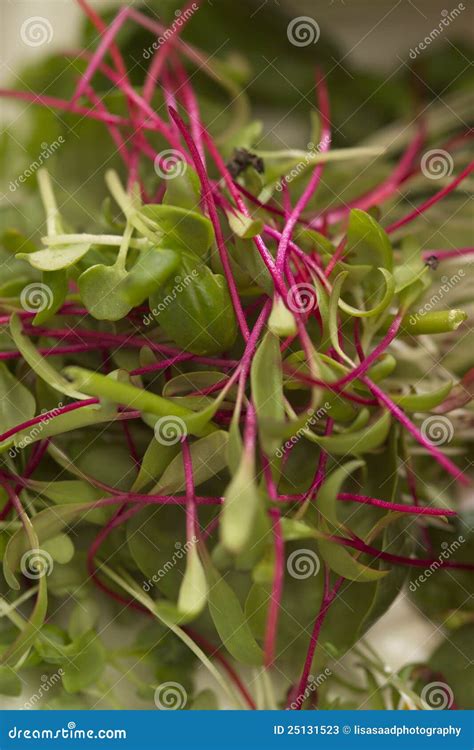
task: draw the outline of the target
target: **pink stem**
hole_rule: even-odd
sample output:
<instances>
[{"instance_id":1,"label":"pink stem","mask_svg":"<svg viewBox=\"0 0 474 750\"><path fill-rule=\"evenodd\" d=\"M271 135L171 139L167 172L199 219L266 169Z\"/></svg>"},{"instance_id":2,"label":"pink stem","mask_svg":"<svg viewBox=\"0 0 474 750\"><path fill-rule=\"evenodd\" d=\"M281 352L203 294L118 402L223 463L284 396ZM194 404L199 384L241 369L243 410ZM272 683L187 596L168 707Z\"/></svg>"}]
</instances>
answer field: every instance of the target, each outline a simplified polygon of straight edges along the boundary
<instances>
[{"instance_id":1,"label":"pink stem","mask_svg":"<svg viewBox=\"0 0 474 750\"><path fill-rule=\"evenodd\" d=\"M429 208L441 200L455 189L474 169L474 159L460 174L445 187L404 217L398 220L387 227L385 231L389 233L393 232L424 213Z\"/></svg>"},{"instance_id":2,"label":"pink stem","mask_svg":"<svg viewBox=\"0 0 474 750\"><path fill-rule=\"evenodd\" d=\"M203 198L208 210L209 216L214 228L220 259L223 267L234 309L243 338L248 341L249 335L249 331L245 316L242 307L239 294L233 277L231 268L213 195L212 188L203 163L193 139L189 133L183 121L175 109L170 109L170 115L177 126L188 147L201 183Z\"/></svg>"},{"instance_id":3,"label":"pink stem","mask_svg":"<svg viewBox=\"0 0 474 750\"><path fill-rule=\"evenodd\" d=\"M402 410L374 383L369 378L364 376L362 380L367 386L377 399L381 405L385 406L404 427L435 459L446 471L464 485L469 485L470 481L468 477L448 458L434 445L426 438L422 434L418 428L413 424Z\"/></svg>"}]
</instances>

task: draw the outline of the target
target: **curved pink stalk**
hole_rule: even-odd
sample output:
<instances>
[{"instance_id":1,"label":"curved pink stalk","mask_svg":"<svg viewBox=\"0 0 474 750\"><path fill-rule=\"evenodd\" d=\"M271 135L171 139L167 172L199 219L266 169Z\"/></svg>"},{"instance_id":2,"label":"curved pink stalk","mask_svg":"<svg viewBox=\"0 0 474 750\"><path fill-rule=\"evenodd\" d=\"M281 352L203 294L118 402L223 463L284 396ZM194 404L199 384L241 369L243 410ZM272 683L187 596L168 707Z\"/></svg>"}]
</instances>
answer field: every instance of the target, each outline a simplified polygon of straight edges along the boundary
<instances>
[{"instance_id":1,"label":"curved pink stalk","mask_svg":"<svg viewBox=\"0 0 474 750\"><path fill-rule=\"evenodd\" d=\"M395 503L375 498L353 493L339 493L337 499L343 501L351 501L364 504L368 504L395 512L407 513L410 514L424 516L456 517L458 515L456 511L449 509L435 508L418 505L408 505L399 503Z\"/></svg>"},{"instance_id":2,"label":"curved pink stalk","mask_svg":"<svg viewBox=\"0 0 474 750\"><path fill-rule=\"evenodd\" d=\"M72 98L73 103L84 94L93 76L109 48L115 42L115 37L129 15L129 9L123 6L118 12L111 24L107 28L102 35L102 39L97 49L92 55L88 67L80 79Z\"/></svg>"},{"instance_id":3,"label":"curved pink stalk","mask_svg":"<svg viewBox=\"0 0 474 750\"><path fill-rule=\"evenodd\" d=\"M436 250L426 250L422 252L423 259L427 259L433 256L435 256L438 260L442 260L474 254L474 247L464 247L460 248L448 250L444 249Z\"/></svg>"},{"instance_id":4,"label":"curved pink stalk","mask_svg":"<svg viewBox=\"0 0 474 750\"><path fill-rule=\"evenodd\" d=\"M324 164L318 164L315 168L311 177L306 187L289 216L284 228L280 241L277 254L276 266L278 271L282 274L284 268L288 246L293 231L301 214L307 205L314 193L319 183L324 168ZM321 134L321 152L324 153L328 151L330 147L331 137L329 121L329 102L326 85L320 73L318 73L318 99L322 123Z\"/></svg>"},{"instance_id":5,"label":"curved pink stalk","mask_svg":"<svg viewBox=\"0 0 474 750\"><path fill-rule=\"evenodd\" d=\"M378 559L398 565L410 567L424 568L428 568L436 562L440 568L446 568L462 570L474 570L474 563L466 563L449 560L432 558L414 558L392 554L378 549L365 543L361 540L357 538L350 539L332 535L331 539L335 542L343 546L352 548Z\"/></svg>"},{"instance_id":6,"label":"curved pink stalk","mask_svg":"<svg viewBox=\"0 0 474 750\"><path fill-rule=\"evenodd\" d=\"M385 351L396 336L400 327L403 315L399 312L392 322L386 334L382 340L366 358L350 372L341 378L335 381L331 385L341 388L355 379L359 379L371 366L380 355Z\"/></svg>"},{"instance_id":7,"label":"curved pink stalk","mask_svg":"<svg viewBox=\"0 0 474 750\"><path fill-rule=\"evenodd\" d=\"M70 101L51 96L24 91L19 91L0 88L0 97L10 98L28 102L46 107L76 114L108 124L127 126L133 125L130 120L118 115L102 113L95 109L91 109L71 103ZM152 130L157 130L156 123L146 122L143 127Z\"/></svg>"},{"instance_id":8,"label":"curved pink stalk","mask_svg":"<svg viewBox=\"0 0 474 750\"><path fill-rule=\"evenodd\" d=\"M439 448L431 443L410 420L402 410L372 381L367 377L362 377L362 380L378 400L380 404L386 407L403 426L435 459L446 471L464 485L469 485L471 480L448 458L439 450Z\"/></svg>"},{"instance_id":9,"label":"curved pink stalk","mask_svg":"<svg viewBox=\"0 0 474 750\"><path fill-rule=\"evenodd\" d=\"M295 703L295 709L300 711L305 701L309 676L315 652L322 626L331 605L344 581L344 579L339 577L332 589L329 588L329 576L326 570L324 588L321 606L313 626L309 645L297 691L297 695L291 695L287 707L291 709Z\"/></svg>"},{"instance_id":10,"label":"curved pink stalk","mask_svg":"<svg viewBox=\"0 0 474 750\"><path fill-rule=\"evenodd\" d=\"M322 227L325 220L330 224L336 223L344 218L355 208L366 210L373 206L381 203L392 196L399 186L409 175L414 160L423 144L426 134L424 124L420 123L417 132L403 154L400 160L388 178L375 188L335 209L331 209L309 221L310 228L318 229Z\"/></svg>"},{"instance_id":11,"label":"curved pink stalk","mask_svg":"<svg viewBox=\"0 0 474 750\"><path fill-rule=\"evenodd\" d=\"M243 338L247 341L250 334L245 316L242 307L239 294L233 276L218 216L211 185L204 166L194 141L182 119L175 109L170 109L170 115L177 126L189 150L201 183L203 198L209 214L209 217L213 225L220 259L222 264L236 316Z\"/></svg>"},{"instance_id":12,"label":"curved pink stalk","mask_svg":"<svg viewBox=\"0 0 474 750\"><path fill-rule=\"evenodd\" d=\"M264 650L265 656L264 661L266 669L273 664L275 658L276 640L280 607L283 589L284 569L284 543L281 525L280 513L276 508L269 511L272 521L272 525L274 544L275 559L274 564L274 573L268 611L264 643Z\"/></svg>"},{"instance_id":13,"label":"curved pink stalk","mask_svg":"<svg viewBox=\"0 0 474 750\"><path fill-rule=\"evenodd\" d=\"M241 198L230 174L214 142L208 132L203 127L202 135L208 149L219 171L223 177L231 196L237 207L246 217L250 217L250 214L245 203ZM275 287L285 299L286 297L286 291L284 285L280 276L276 273L275 264L273 257L263 241L260 234L252 238L273 280Z\"/></svg>"},{"instance_id":14,"label":"curved pink stalk","mask_svg":"<svg viewBox=\"0 0 474 750\"><path fill-rule=\"evenodd\" d=\"M192 545L199 531L197 512L197 506L195 498L195 491L192 460L190 449L186 437L181 443L184 474L185 478L186 500L186 535L187 543Z\"/></svg>"},{"instance_id":15,"label":"curved pink stalk","mask_svg":"<svg viewBox=\"0 0 474 750\"><path fill-rule=\"evenodd\" d=\"M169 52L168 48L175 45L184 28L192 16L186 12L191 8L197 10L202 0L188 0L188 2L181 12L180 16L182 21L180 25L171 35L165 36L163 41L155 51L147 72L143 88L143 96L146 102L150 103L154 93L158 79L166 61L166 56Z\"/></svg>"},{"instance_id":16,"label":"curved pink stalk","mask_svg":"<svg viewBox=\"0 0 474 750\"><path fill-rule=\"evenodd\" d=\"M441 200L455 189L474 169L474 159L461 173L444 188L439 191L433 196L421 204L411 212L404 217L389 225L385 230L388 234L405 225L424 213L429 208Z\"/></svg>"}]
</instances>

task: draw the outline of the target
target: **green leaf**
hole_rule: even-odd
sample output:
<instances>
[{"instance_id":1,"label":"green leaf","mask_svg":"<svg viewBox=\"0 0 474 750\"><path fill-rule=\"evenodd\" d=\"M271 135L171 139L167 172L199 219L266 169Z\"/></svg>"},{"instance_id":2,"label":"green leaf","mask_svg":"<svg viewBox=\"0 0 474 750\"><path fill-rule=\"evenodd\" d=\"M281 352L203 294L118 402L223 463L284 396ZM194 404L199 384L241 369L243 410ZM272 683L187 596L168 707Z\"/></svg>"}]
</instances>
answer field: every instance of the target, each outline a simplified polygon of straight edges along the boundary
<instances>
[{"instance_id":1,"label":"green leaf","mask_svg":"<svg viewBox=\"0 0 474 750\"><path fill-rule=\"evenodd\" d=\"M351 209L347 237L346 255L351 254L351 263L353 257L356 264L367 265L373 267L381 266L390 271L393 269L393 252L389 238L385 231L371 215L359 209Z\"/></svg>"},{"instance_id":2,"label":"green leaf","mask_svg":"<svg viewBox=\"0 0 474 750\"><path fill-rule=\"evenodd\" d=\"M243 664L258 666L262 664L263 652L255 640L238 599L233 590L215 570L209 566L207 572L209 587L208 601L210 614L222 642L234 659Z\"/></svg>"},{"instance_id":3,"label":"green leaf","mask_svg":"<svg viewBox=\"0 0 474 750\"><path fill-rule=\"evenodd\" d=\"M68 535L63 533L60 533L44 542L42 548L45 552L50 554L54 561L61 564L65 564L71 561L74 555L74 546L72 541Z\"/></svg>"},{"instance_id":4,"label":"green leaf","mask_svg":"<svg viewBox=\"0 0 474 750\"><path fill-rule=\"evenodd\" d=\"M158 441L153 437L148 446L143 457L138 474L132 486L132 491L140 492L141 490L152 482L156 482L170 463L173 458L180 452L180 448L179 444L169 445L164 445Z\"/></svg>"},{"instance_id":5,"label":"green leaf","mask_svg":"<svg viewBox=\"0 0 474 750\"><path fill-rule=\"evenodd\" d=\"M101 423L112 421L116 418L116 409L108 405L104 406L91 405L71 412L59 413L54 414L54 409L51 415L35 427L24 430L15 434L13 438L13 444L20 448L46 438ZM3 443L1 447L8 447L8 443ZM81 398L85 398L85 396L81 394Z\"/></svg>"},{"instance_id":6,"label":"green leaf","mask_svg":"<svg viewBox=\"0 0 474 750\"><path fill-rule=\"evenodd\" d=\"M228 434L224 431L217 431L190 444L190 452L193 469L193 479L196 487L203 483L223 470L227 464L227 450ZM173 458L157 483L151 490L151 494L173 494L184 491L186 484L182 457L179 455Z\"/></svg>"},{"instance_id":7,"label":"green leaf","mask_svg":"<svg viewBox=\"0 0 474 750\"><path fill-rule=\"evenodd\" d=\"M180 255L173 250L157 248L152 248L140 254L135 264L121 282L120 291L127 303L134 307L142 304L155 290L163 285L177 268L180 262Z\"/></svg>"},{"instance_id":8,"label":"green leaf","mask_svg":"<svg viewBox=\"0 0 474 750\"><path fill-rule=\"evenodd\" d=\"M68 381L58 373L38 351L31 341L23 334L21 322L18 316L12 315L10 323L10 332L15 344L25 360L36 374L50 386L56 390L74 399L85 399L88 397L72 387Z\"/></svg>"},{"instance_id":9,"label":"green leaf","mask_svg":"<svg viewBox=\"0 0 474 750\"><path fill-rule=\"evenodd\" d=\"M282 365L279 340L272 332L268 331L258 348L253 359L251 371L251 384L253 401L258 419L260 439L264 450L269 456L273 456L280 446L280 439L274 437L266 427L265 420L283 422L285 415L283 396L283 386Z\"/></svg>"},{"instance_id":10,"label":"green leaf","mask_svg":"<svg viewBox=\"0 0 474 750\"><path fill-rule=\"evenodd\" d=\"M452 380L445 383L437 389L424 393L394 394L390 395L391 399L405 410L419 412L428 412L442 403L451 391L453 386Z\"/></svg>"},{"instance_id":11,"label":"green leaf","mask_svg":"<svg viewBox=\"0 0 474 750\"><path fill-rule=\"evenodd\" d=\"M19 253L16 257L24 259L28 261L30 265L42 271L55 271L68 268L78 262L89 250L91 245L87 243L75 244L68 246L56 246L35 252L25 253Z\"/></svg>"},{"instance_id":12,"label":"green leaf","mask_svg":"<svg viewBox=\"0 0 474 750\"><path fill-rule=\"evenodd\" d=\"M220 527L222 543L226 549L234 554L239 554L246 548L252 533L256 516L261 499L255 476L255 458L244 451L238 468L224 494L224 502L222 510Z\"/></svg>"},{"instance_id":13,"label":"green leaf","mask_svg":"<svg viewBox=\"0 0 474 750\"><path fill-rule=\"evenodd\" d=\"M204 689L197 694L194 698L190 706L189 705L189 710L218 710L219 706L218 705L217 698L215 694L212 690L208 689Z\"/></svg>"},{"instance_id":14,"label":"green leaf","mask_svg":"<svg viewBox=\"0 0 474 750\"><path fill-rule=\"evenodd\" d=\"M55 314L62 306L67 298L68 290L68 280L66 271L52 271L50 272L44 272L42 278L42 282L50 291L52 298L50 302L46 308L37 312L32 322L34 326L41 325L55 315Z\"/></svg>"},{"instance_id":15,"label":"green leaf","mask_svg":"<svg viewBox=\"0 0 474 750\"><path fill-rule=\"evenodd\" d=\"M31 520L31 524L38 538L39 546L62 531L65 525L73 522L79 517L87 518L87 512L90 508L90 504L81 503L48 508L36 514ZM14 589L18 589L19 585L14 573L20 566L21 558L30 548L30 544L23 528L16 531L8 542L3 561L3 572L9 586ZM40 582L46 577L42 575Z\"/></svg>"},{"instance_id":16,"label":"green leaf","mask_svg":"<svg viewBox=\"0 0 474 750\"><path fill-rule=\"evenodd\" d=\"M232 211L227 211L226 214L230 227L236 235L243 239L250 239L257 235L261 234L264 225L263 221L247 216L237 209L233 209Z\"/></svg>"},{"instance_id":17,"label":"green leaf","mask_svg":"<svg viewBox=\"0 0 474 750\"><path fill-rule=\"evenodd\" d=\"M313 434L315 433L305 433L306 438L319 445L332 455L361 455L369 452L381 446L385 441L388 435L390 428L391 418L389 412L385 412L381 417L366 428L360 431L343 433L337 435L326 437L320 437Z\"/></svg>"},{"instance_id":18,"label":"green leaf","mask_svg":"<svg viewBox=\"0 0 474 750\"><path fill-rule=\"evenodd\" d=\"M133 305L128 302L122 291L122 285L127 276L127 271L115 265L109 266L100 264L92 266L82 273L77 282L82 302L92 316L98 320L116 321L125 317L130 311Z\"/></svg>"},{"instance_id":19,"label":"green leaf","mask_svg":"<svg viewBox=\"0 0 474 750\"><path fill-rule=\"evenodd\" d=\"M83 598L75 603L69 618L68 629L68 636L74 641L78 639L86 633L94 628L100 616L100 608L95 599L89 598Z\"/></svg>"},{"instance_id":20,"label":"green leaf","mask_svg":"<svg viewBox=\"0 0 474 750\"><path fill-rule=\"evenodd\" d=\"M64 371L65 375L79 388L85 393L136 409L144 413L164 417L176 418L178 431L180 430L183 437L186 433L186 429L193 434L207 434L215 430L208 422L213 417L209 409L196 413L172 401L128 383L118 381L113 378L78 367L67 367Z\"/></svg>"},{"instance_id":21,"label":"green leaf","mask_svg":"<svg viewBox=\"0 0 474 750\"><path fill-rule=\"evenodd\" d=\"M23 686L21 680L13 669L8 666L0 666L0 694L13 697L21 694Z\"/></svg>"},{"instance_id":22,"label":"green leaf","mask_svg":"<svg viewBox=\"0 0 474 750\"><path fill-rule=\"evenodd\" d=\"M433 671L442 675L439 679L435 678L429 681L446 683L451 689L457 709L473 710L474 706L474 626L470 624L450 633L448 638L435 650L429 661L429 666ZM432 707L436 708L437 704L433 702ZM428 693L426 700L429 706Z\"/></svg>"},{"instance_id":23,"label":"green leaf","mask_svg":"<svg viewBox=\"0 0 474 750\"><path fill-rule=\"evenodd\" d=\"M268 322L268 327L271 332L277 336L283 338L297 334L297 327L294 315L286 306L281 297L276 295L273 302L272 309Z\"/></svg>"},{"instance_id":24,"label":"green leaf","mask_svg":"<svg viewBox=\"0 0 474 750\"><path fill-rule=\"evenodd\" d=\"M206 577L203 566L199 557L198 547L195 540L187 552L185 573L179 590L178 601L178 609L186 615L193 617L197 616L203 609L207 601L208 587Z\"/></svg>"},{"instance_id":25,"label":"green leaf","mask_svg":"<svg viewBox=\"0 0 474 750\"><path fill-rule=\"evenodd\" d=\"M48 601L46 576L42 575L39 579L38 584L38 592L33 610L29 619L14 642L5 650L1 656L0 661L3 665L16 665L29 650L34 643L43 624L46 616ZM5 569L5 561L7 557L8 544L4 560L4 570L5 578L8 580ZM15 584L12 588L19 588L14 577Z\"/></svg>"},{"instance_id":26,"label":"green leaf","mask_svg":"<svg viewBox=\"0 0 474 750\"><path fill-rule=\"evenodd\" d=\"M188 164L183 174L178 173L168 180L166 190L163 199L163 204L176 207L179 207L193 211L199 206L201 191L199 178L195 170Z\"/></svg>"},{"instance_id":27,"label":"green leaf","mask_svg":"<svg viewBox=\"0 0 474 750\"><path fill-rule=\"evenodd\" d=\"M219 371L205 370L206 371L187 372L172 378L164 384L162 394L166 397L178 396L183 394L192 393L197 390L202 390L220 383L224 383L228 380L228 376Z\"/></svg>"},{"instance_id":28,"label":"green leaf","mask_svg":"<svg viewBox=\"0 0 474 750\"><path fill-rule=\"evenodd\" d=\"M162 246L177 250L190 252L203 258L213 242L214 232L211 222L200 213L184 208L162 204L156 205L149 204L143 207L139 213L140 218L144 219L147 225L151 227L158 243Z\"/></svg>"},{"instance_id":29,"label":"green leaf","mask_svg":"<svg viewBox=\"0 0 474 750\"><path fill-rule=\"evenodd\" d=\"M88 631L78 638L74 645L77 653L63 662L62 682L65 690L69 693L76 693L85 690L89 687L95 685L102 674L106 663L106 652L97 634L92 631Z\"/></svg>"},{"instance_id":30,"label":"green leaf","mask_svg":"<svg viewBox=\"0 0 474 750\"><path fill-rule=\"evenodd\" d=\"M320 520L320 529L325 533L336 535L344 531L337 516L337 496L344 481L353 471L363 465L363 461L352 461L333 471L320 488L318 495L317 508L324 521ZM388 571L375 570L361 563L349 554L346 549L323 539L318 539L318 546L322 556L332 570L350 580L365 582L377 580L386 575Z\"/></svg>"},{"instance_id":31,"label":"green leaf","mask_svg":"<svg viewBox=\"0 0 474 750\"><path fill-rule=\"evenodd\" d=\"M5 432L17 425L32 418L35 413L35 401L34 397L27 388L18 381L10 372L4 363L0 361L0 431Z\"/></svg>"},{"instance_id":32,"label":"green leaf","mask_svg":"<svg viewBox=\"0 0 474 750\"><path fill-rule=\"evenodd\" d=\"M345 312L353 317L366 318L374 317L380 314L388 308L392 302L395 292L395 282L393 274L385 268L381 267L377 269L384 277L385 290L379 302L373 307L369 309L359 309L348 304L343 300L339 298L338 303L339 307Z\"/></svg>"},{"instance_id":33,"label":"green leaf","mask_svg":"<svg viewBox=\"0 0 474 750\"><path fill-rule=\"evenodd\" d=\"M167 336L181 348L196 354L213 354L228 350L234 342L237 334L237 328L232 304L225 278L219 274L215 274L194 256L183 252L177 280L172 278L165 285L150 296L149 304L151 312Z\"/></svg>"}]
</instances>

